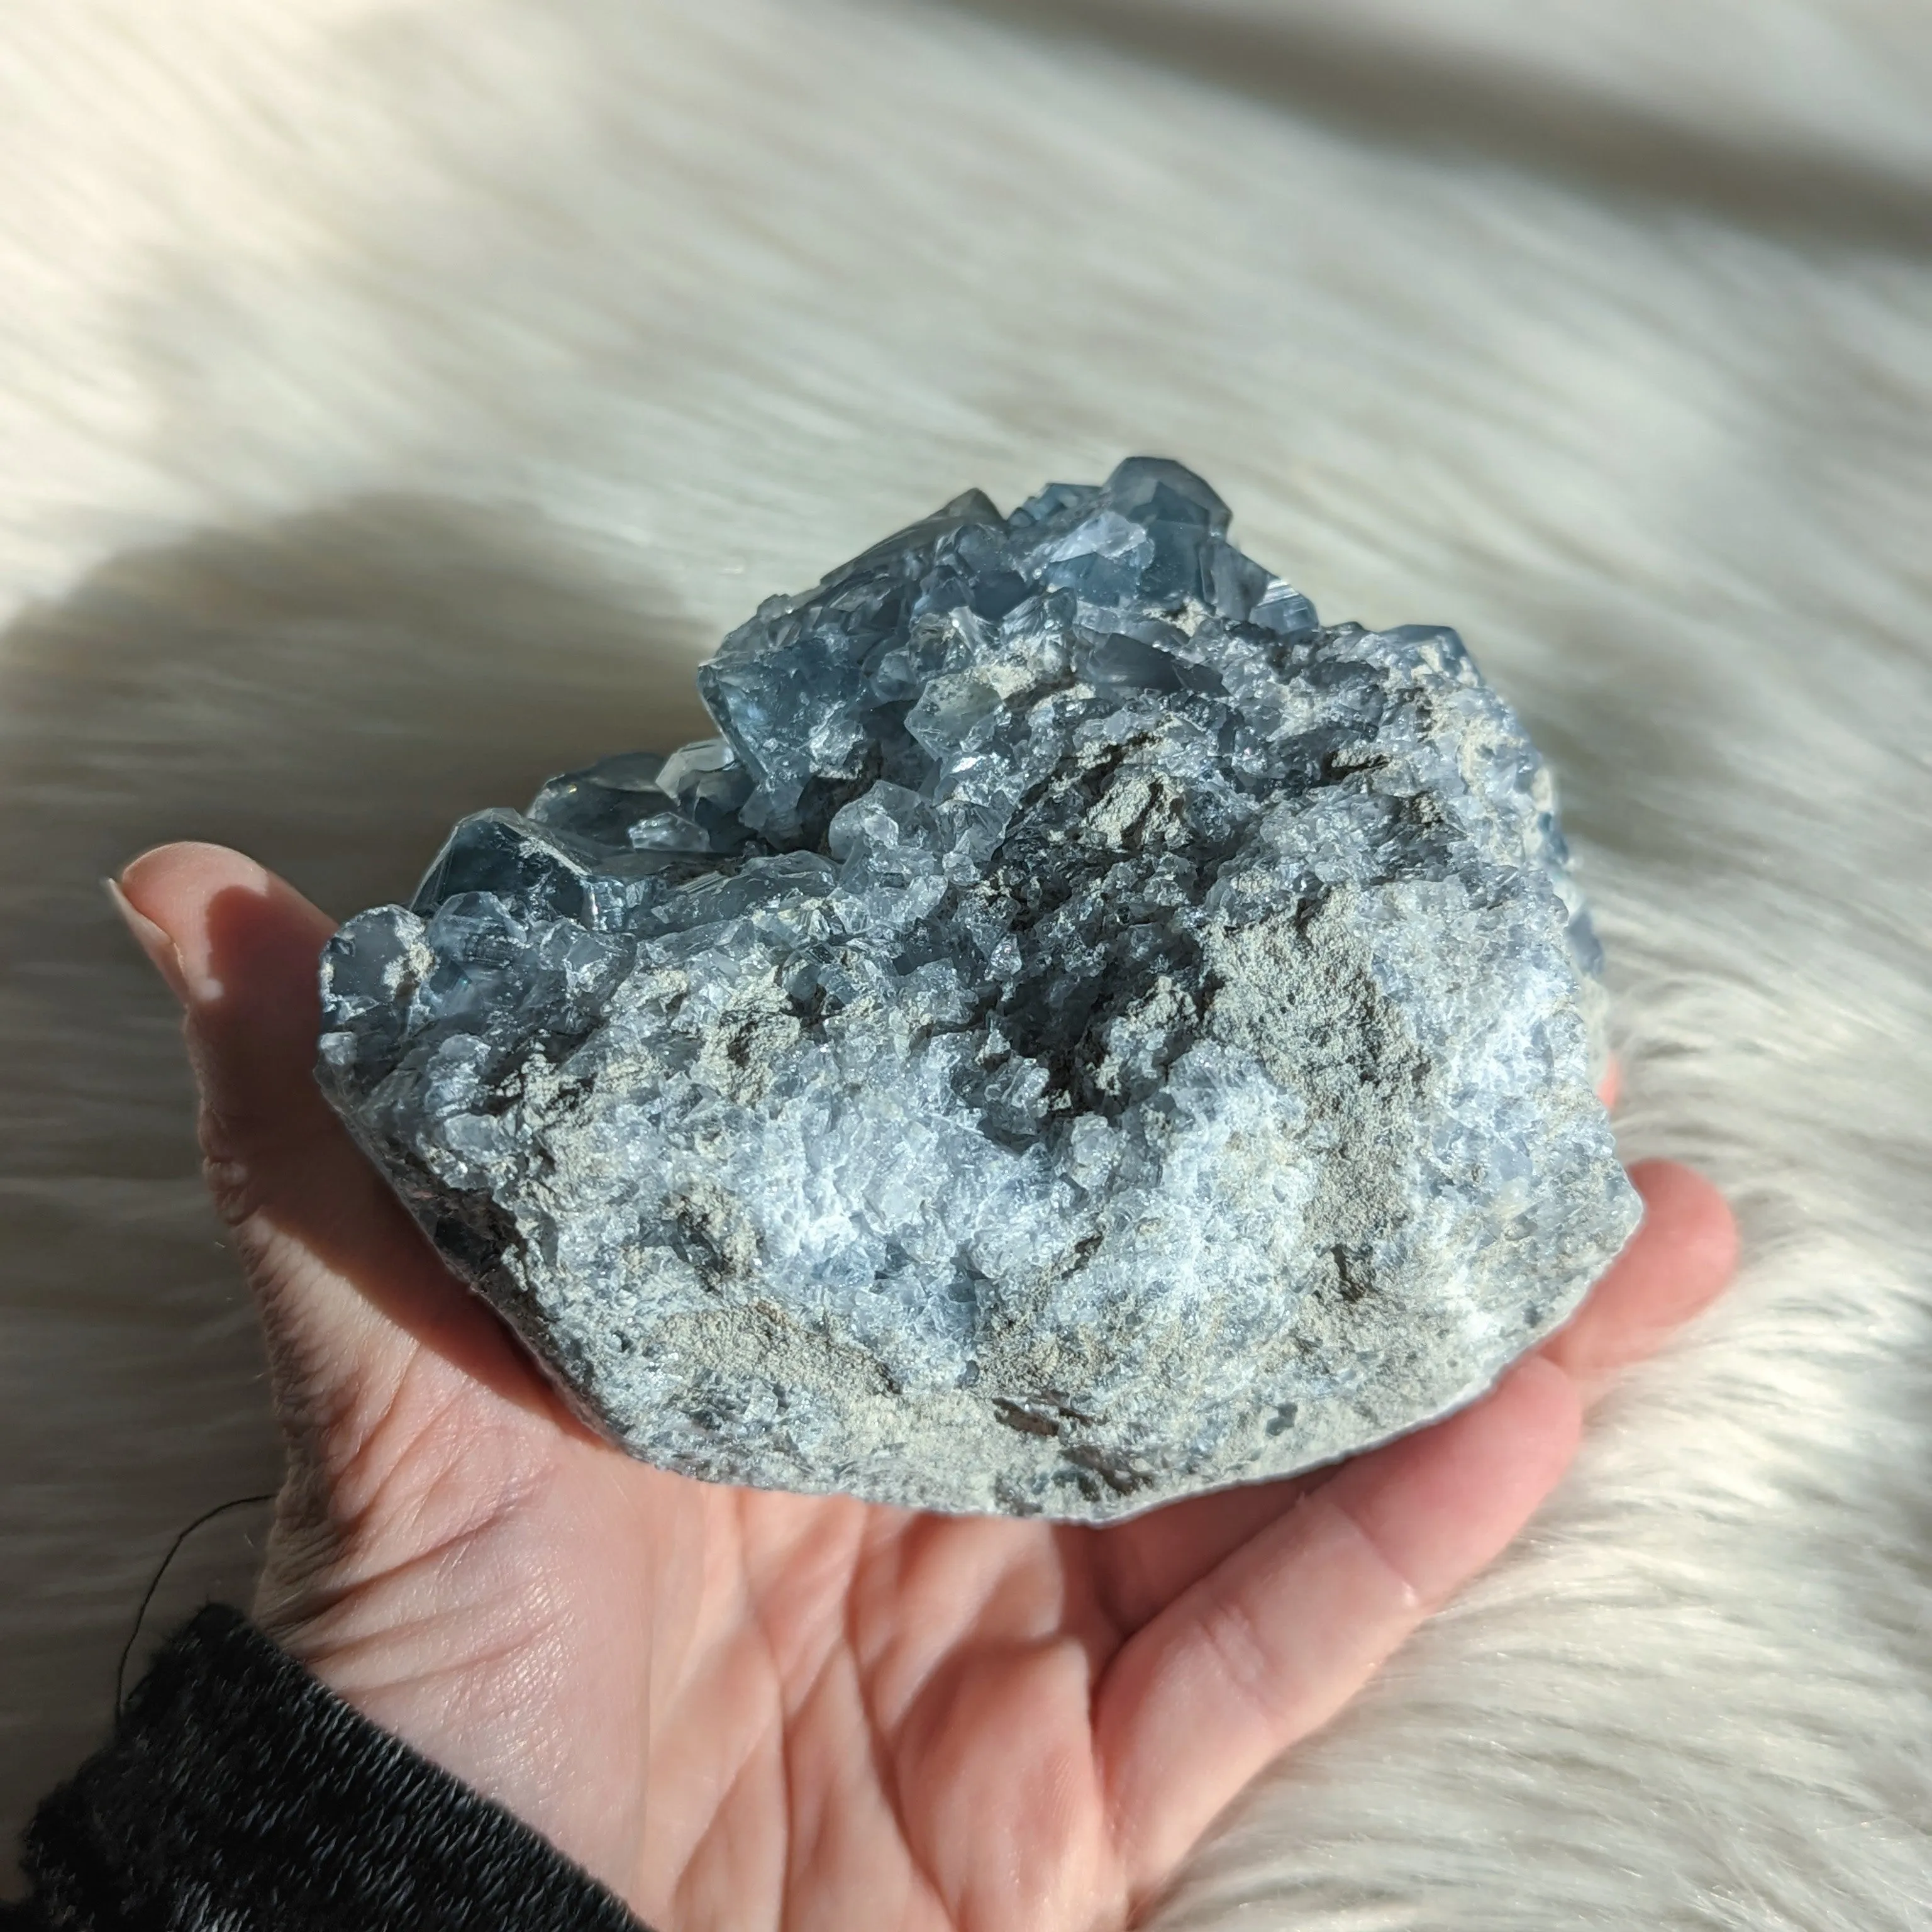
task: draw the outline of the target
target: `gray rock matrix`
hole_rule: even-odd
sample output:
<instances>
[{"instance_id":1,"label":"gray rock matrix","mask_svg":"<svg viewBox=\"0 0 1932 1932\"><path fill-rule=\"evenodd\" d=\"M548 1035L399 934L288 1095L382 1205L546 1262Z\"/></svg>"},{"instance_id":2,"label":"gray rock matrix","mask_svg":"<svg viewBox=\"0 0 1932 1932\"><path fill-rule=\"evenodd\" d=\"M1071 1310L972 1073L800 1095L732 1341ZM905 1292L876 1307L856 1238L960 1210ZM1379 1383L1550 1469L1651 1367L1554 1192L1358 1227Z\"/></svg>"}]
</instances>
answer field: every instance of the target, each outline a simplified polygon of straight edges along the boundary
<instances>
[{"instance_id":1,"label":"gray rock matrix","mask_svg":"<svg viewBox=\"0 0 1932 1932\"><path fill-rule=\"evenodd\" d=\"M670 754L622 755L547 783L526 812L485 810L459 824L412 901L352 920L326 950L320 1078L331 1100L453 1268L503 1313L588 1418L632 1454L703 1478L940 1509L1096 1520L1337 1459L1464 1405L1570 1312L1640 1217L1592 1082L1601 1065L1598 946L1568 868L1548 774L1519 723L1447 628L1320 625L1308 599L1227 543L1226 506L1178 464L1136 458L1097 488L1053 484L1007 517L974 490L734 631L698 680L722 736Z\"/></svg>"}]
</instances>

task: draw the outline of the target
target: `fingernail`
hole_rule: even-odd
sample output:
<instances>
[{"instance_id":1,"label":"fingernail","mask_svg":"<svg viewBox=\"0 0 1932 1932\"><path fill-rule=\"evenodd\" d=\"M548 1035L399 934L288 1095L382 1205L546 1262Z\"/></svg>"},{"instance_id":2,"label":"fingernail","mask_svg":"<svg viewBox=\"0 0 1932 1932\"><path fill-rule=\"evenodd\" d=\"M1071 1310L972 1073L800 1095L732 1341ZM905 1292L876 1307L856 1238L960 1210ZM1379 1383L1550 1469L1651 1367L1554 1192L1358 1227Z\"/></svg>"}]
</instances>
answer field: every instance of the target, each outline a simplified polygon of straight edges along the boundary
<instances>
[{"instance_id":1,"label":"fingernail","mask_svg":"<svg viewBox=\"0 0 1932 1932\"><path fill-rule=\"evenodd\" d=\"M134 907L116 880L110 878L103 881L109 896L136 941L177 999L185 1007L188 1004L188 976L178 949L164 928Z\"/></svg>"}]
</instances>

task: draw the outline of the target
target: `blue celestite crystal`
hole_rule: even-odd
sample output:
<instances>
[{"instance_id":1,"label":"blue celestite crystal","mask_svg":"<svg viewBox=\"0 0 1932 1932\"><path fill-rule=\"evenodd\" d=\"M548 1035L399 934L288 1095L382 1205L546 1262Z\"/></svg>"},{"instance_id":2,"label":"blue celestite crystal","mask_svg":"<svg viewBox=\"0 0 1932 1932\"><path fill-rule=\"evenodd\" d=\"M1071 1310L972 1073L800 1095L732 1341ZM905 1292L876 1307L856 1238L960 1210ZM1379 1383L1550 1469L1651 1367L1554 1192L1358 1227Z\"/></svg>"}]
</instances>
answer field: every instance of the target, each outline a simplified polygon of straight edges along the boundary
<instances>
[{"instance_id":1,"label":"blue celestite crystal","mask_svg":"<svg viewBox=\"0 0 1932 1932\"><path fill-rule=\"evenodd\" d=\"M669 754L628 754L550 780L526 812L485 810L459 824L412 901L352 920L326 952L320 1078L332 1100L449 1262L507 1317L588 1416L632 1454L698 1477L930 1507L1094 1519L1336 1458L1466 1403L1570 1312L1639 1217L1592 1083L1602 1063L1598 947L1568 868L1546 770L1451 630L1321 625L1307 598L1228 544L1226 506L1178 464L1135 458L1098 488L1054 484L1007 516L971 491L791 598L770 598L698 673L719 736Z\"/></svg>"}]
</instances>

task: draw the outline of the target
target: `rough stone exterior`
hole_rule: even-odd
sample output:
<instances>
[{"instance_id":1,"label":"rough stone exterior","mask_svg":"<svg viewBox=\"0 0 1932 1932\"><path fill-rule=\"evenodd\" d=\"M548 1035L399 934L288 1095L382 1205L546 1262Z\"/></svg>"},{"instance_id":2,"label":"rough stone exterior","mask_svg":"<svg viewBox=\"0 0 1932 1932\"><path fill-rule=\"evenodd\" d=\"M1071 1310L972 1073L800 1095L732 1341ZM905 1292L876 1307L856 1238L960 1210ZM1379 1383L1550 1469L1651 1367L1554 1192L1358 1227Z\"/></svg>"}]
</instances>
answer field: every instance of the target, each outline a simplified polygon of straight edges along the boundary
<instances>
[{"instance_id":1,"label":"rough stone exterior","mask_svg":"<svg viewBox=\"0 0 1932 1932\"><path fill-rule=\"evenodd\" d=\"M596 1423L634 1454L700 1478L935 1508L1097 1520L1337 1458L1456 1408L1567 1316L1639 1218L1592 1083L1602 1064L1598 958L1538 754L1450 630L1322 626L1307 599L1227 543L1226 506L1178 464L1135 458L1098 488L1053 484L1006 518L974 491L794 597L769 599L699 674L722 736L670 755L629 754L550 782L526 813L487 811L459 825L411 905L364 913L337 935L325 962L324 1088L453 1267L498 1306Z\"/></svg>"}]
</instances>

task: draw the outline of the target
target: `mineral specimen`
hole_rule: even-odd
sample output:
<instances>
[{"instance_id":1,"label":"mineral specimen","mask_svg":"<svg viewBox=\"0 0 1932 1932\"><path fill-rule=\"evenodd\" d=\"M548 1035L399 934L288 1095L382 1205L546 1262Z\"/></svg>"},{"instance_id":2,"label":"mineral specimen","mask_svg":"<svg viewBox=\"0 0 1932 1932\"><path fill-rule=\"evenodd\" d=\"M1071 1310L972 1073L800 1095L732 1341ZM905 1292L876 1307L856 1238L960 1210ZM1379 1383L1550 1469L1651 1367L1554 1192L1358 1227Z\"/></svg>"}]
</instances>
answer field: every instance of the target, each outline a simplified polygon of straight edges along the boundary
<instances>
[{"instance_id":1,"label":"mineral specimen","mask_svg":"<svg viewBox=\"0 0 1932 1932\"><path fill-rule=\"evenodd\" d=\"M501 1311L590 1419L633 1454L701 1478L929 1508L1094 1520L1335 1459L1465 1404L1570 1312L1639 1217L1592 1082L1600 1057L1598 947L1568 869L1545 766L1450 630L1320 625L1308 599L1227 543L1225 505L1176 463L1126 460L1101 488L1052 484L1008 516L971 491L793 597L769 599L698 674L721 736L670 754L619 756L548 782L527 811L485 810L459 824L412 901L352 920L327 950L320 1076L330 1098L452 1267Z\"/></svg>"}]
</instances>

